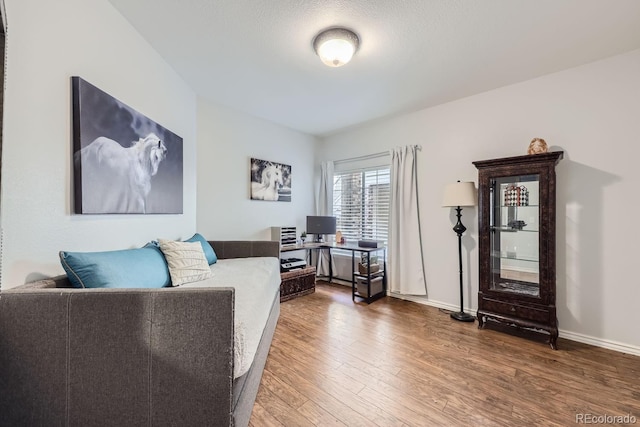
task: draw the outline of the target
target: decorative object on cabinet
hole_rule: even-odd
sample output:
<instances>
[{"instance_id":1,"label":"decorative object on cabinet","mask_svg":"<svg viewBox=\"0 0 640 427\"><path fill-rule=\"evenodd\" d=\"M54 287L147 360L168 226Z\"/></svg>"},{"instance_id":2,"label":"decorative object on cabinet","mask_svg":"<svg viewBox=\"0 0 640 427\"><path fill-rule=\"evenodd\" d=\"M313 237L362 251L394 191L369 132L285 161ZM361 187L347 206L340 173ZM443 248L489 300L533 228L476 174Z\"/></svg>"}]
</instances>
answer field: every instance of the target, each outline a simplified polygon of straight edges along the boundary
<instances>
[{"instance_id":1,"label":"decorative object on cabinet","mask_svg":"<svg viewBox=\"0 0 640 427\"><path fill-rule=\"evenodd\" d=\"M527 206L529 203L529 193L527 189L524 185L511 185L506 188L505 193L504 202L505 206Z\"/></svg>"},{"instance_id":2,"label":"decorative object on cabinet","mask_svg":"<svg viewBox=\"0 0 640 427\"><path fill-rule=\"evenodd\" d=\"M472 322L476 319L472 315L464 312L463 281L462 254L462 245L461 241L462 235L467 229L461 222L461 212L463 206L476 206L477 202L477 192L473 182L462 182L458 181L457 183L449 184L445 187L444 195L442 207L456 207L457 224L452 229L456 232L458 239L459 271L460 299L460 312L451 313L451 318L465 322Z\"/></svg>"},{"instance_id":3,"label":"decorative object on cabinet","mask_svg":"<svg viewBox=\"0 0 640 427\"><path fill-rule=\"evenodd\" d=\"M534 138L529 145L527 153L530 155L534 154L538 154L547 153L548 151L548 146L545 140L540 138Z\"/></svg>"},{"instance_id":4,"label":"decorative object on cabinet","mask_svg":"<svg viewBox=\"0 0 640 427\"><path fill-rule=\"evenodd\" d=\"M480 328L484 327L488 319L512 325L549 332L549 345L556 350L558 331L555 301L556 274L555 221L556 176L555 167L563 156L563 152L546 153L472 162L478 169L479 214L479 287L477 316ZM509 199L506 194L514 187L525 187L529 191L527 204L514 205L506 203Z\"/></svg>"}]
</instances>

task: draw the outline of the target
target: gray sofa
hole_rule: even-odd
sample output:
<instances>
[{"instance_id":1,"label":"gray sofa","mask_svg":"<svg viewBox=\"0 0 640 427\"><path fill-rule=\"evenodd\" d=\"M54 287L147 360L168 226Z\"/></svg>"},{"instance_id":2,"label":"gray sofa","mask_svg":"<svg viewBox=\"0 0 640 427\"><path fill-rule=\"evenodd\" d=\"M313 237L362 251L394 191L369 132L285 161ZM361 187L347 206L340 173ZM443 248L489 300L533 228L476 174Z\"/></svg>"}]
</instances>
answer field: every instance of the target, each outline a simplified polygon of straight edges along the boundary
<instances>
[{"instance_id":1,"label":"gray sofa","mask_svg":"<svg viewBox=\"0 0 640 427\"><path fill-rule=\"evenodd\" d=\"M279 294L270 302L271 309L253 362L248 372L239 378L233 379L234 329L234 288L92 289L70 289L66 275L21 286L0 293L0 426L139 426L201 426L246 426L249 420L279 314ZM279 242L210 241L219 259L262 256L279 257Z\"/></svg>"}]
</instances>

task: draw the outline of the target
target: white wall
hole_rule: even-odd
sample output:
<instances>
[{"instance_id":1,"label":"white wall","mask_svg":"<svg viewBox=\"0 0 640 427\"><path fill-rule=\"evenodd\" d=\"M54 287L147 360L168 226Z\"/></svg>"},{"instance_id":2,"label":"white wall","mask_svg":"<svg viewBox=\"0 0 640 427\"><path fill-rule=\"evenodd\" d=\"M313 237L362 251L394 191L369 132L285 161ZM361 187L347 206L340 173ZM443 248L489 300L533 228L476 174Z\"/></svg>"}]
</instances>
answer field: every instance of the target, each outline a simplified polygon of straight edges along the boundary
<instances>
[{"instance_id":1,"label":"white wall","mask_svg":"<svg viewBox=\"0 0 640 427\"><path fill-rule=\"evenodd\" d=\"M188 237L195 231L195 174L196 100L194 93L106 0L5 0L8 25L7 85L5 99L1 213L3 233L2 288L9 288L37 278L63 273L57 255L60 250L87 251L117 249L137 246L157 237ZM72 215L71 118L71 95L70 78L78 75L182 137L184 141L184 215Z\"/></svg>"},{"instance_id":2,"label":"white wall","mask_svg":"<svg viewBox=\"0 0 640 427\"><path fill-rule=\"evenodd\" d=\"M271 226L296 226L298 235L305 229L306 216L314 214L315 204L314 187L314 170L315 138L236 111L213 105L199 98L198 103L198 149L197 172L198 180L197 203L197 229L210 240L230 240L243 239L270 240ZM250 161L252 157L292 165L292 202L281 202L250 200Z\"/></svg>"},{"instance_id":3,"label":"white wall","mask_svg":"<svg viewBox=\"0 0 640 427\"><path fill-rule=\"evenodd\" d=\"M565 150L565 157L557 167L558 184L557 197L557 307L561 336L640 354L640 335L632 314L637 312L638 281L635 263L639 255L640 230L633 215L640 208L638 162L640 155L640 50L601 61L369 125L329 137L320 143L318 160L346 158L385 150L397 145L422 144L419 162L419 184L429 299L432 304L454 307L459 304L457 266L457 240L451 228L455 222L453 209L440 208L444 184L459 180L477 180L477 172L471 161L525 154L532 137L542 137L556 150ZM470 229L464 237L466 301L473 309L477 307L478 275L478 255L477 212L475 208L464 208L463 223Z\"/></svg>"}]
</instances>

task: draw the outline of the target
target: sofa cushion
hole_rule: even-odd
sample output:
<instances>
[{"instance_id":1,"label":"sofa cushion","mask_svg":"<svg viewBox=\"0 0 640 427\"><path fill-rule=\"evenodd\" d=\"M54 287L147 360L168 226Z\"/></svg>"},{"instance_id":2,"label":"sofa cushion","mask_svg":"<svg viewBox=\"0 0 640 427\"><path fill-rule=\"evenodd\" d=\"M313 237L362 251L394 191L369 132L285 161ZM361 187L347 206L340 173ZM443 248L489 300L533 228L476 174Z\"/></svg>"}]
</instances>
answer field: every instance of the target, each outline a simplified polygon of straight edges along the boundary
<instances>
[{"instance_id":1,"label":"sofa cushion","mask_svg":"<svg viewBox=\"0 0 640 427\"><path fill-rule=\"evenodd\" d=\"M235 287L234 302L234 378L238 378L246 373L252 364L275 298L279 301L280 281L280 263L277 257L252 257L250 258L220 259L216 264L209 267L214 275L209 279L188 284L184 288Z\"/></svg>"},{"instance_id":2,"label":"sofa cushion","mask_svg":"<svg viewBox=\"0 0 640 427\"><path fill-rule=\"evenodd\" d=\"M182 284L194 282L210 278L212 274L200 242L182 242L159 239L159 244L167 262L173 286L178 286Z\"/></svg>"},{"instance_id":3,"label":"sofa cushion","mask_svg":"<svg viewBox=\"0 0 640 427\"><path fill-rule=\"evenodd\" d=\"M215 264L217 261L217 256L214 250L207 240L206 240L201 234L197 233L185 242L200 242L202 246L205 256L209 265Z\"/></svg>"},{"instance_id":4,"label":"sofa cushion","mask_svg":"<svg viewBox=\"0 0 640 427\"><path fill-rule=\"evenodd\" d=\"M62 266L66 273L72 286L76 288L159 288L171 285L168 267L164 257L159 248L151 244L147 244L144 248L99 252L71 252L61 251L59 254Z\"/></svg>"}]
</instances>

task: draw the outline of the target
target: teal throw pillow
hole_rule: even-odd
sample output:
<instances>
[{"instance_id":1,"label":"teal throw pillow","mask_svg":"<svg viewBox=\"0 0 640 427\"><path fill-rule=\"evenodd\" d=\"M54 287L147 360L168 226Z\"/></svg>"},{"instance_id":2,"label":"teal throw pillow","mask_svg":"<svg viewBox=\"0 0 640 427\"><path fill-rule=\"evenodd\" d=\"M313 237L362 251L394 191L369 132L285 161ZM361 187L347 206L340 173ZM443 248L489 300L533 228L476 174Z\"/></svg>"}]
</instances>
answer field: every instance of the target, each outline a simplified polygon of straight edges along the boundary
<instances>
[{"instance_id":1,"label":"teal throw pillow","mask_svg":"<svg viewBox=\"0 0 640 427\"><path fill-rule=\"evenodd\" d=\"M185 242L200 242L202 246L205 256L209 265L211 265L217 262L217 256L214 250L207 240L201 235L201 234L197 233Z\"/></svg>"},{"instance_id":2,"label":"teal throw pillow","mask_svg":"<svg viewBox=\"0 0 640 427\"><path fill-rule=\"evenodd\" d=\"M59 254L62 265L73 287L78 288L160 288L172 285L166 260L159 247L149 243L144 248L99 252L66 252L62 250Z\"/></svg>"}]
</instances>

